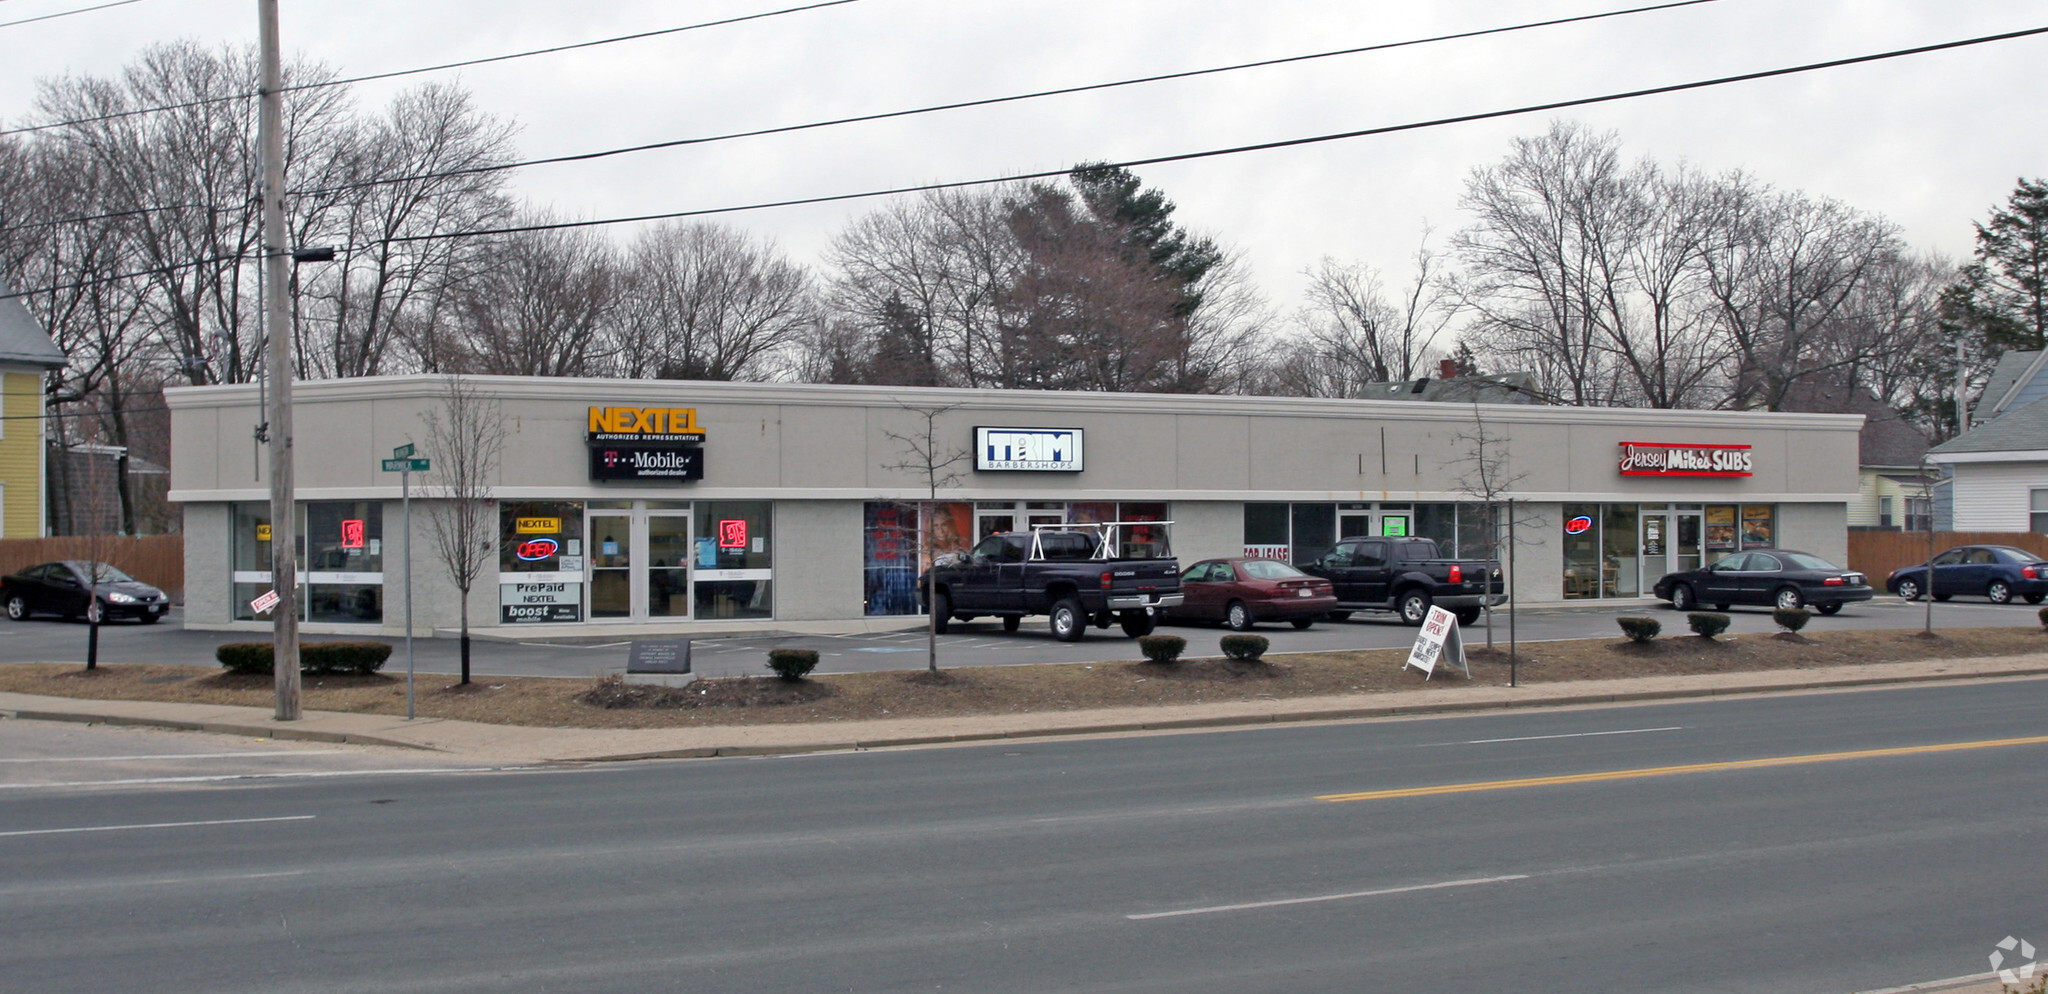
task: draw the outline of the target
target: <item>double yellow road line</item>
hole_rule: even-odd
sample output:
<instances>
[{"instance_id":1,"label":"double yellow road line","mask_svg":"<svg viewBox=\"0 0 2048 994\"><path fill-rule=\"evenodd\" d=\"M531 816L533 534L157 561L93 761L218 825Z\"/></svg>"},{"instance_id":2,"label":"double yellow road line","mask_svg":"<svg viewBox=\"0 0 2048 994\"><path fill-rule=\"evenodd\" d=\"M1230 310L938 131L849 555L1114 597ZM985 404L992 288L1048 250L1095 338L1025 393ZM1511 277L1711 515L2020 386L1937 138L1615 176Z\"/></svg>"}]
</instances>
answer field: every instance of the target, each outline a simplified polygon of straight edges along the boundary
<instances>
[{"instance_id":1,"label":"double yellow road line","mask_svg":"<svg viewBox=\"0 0 2048 994\"><path fill-rule=\"evenodd\" d=\"M1351 802L1636 779L1687 774L1791 766L1865 759L2048 744L2048 736L2026 737L1801 755L1516 779L1474 782L1346 793L1318 795L1317 800L1331 802Z\"/></svg>"}]
</instances>

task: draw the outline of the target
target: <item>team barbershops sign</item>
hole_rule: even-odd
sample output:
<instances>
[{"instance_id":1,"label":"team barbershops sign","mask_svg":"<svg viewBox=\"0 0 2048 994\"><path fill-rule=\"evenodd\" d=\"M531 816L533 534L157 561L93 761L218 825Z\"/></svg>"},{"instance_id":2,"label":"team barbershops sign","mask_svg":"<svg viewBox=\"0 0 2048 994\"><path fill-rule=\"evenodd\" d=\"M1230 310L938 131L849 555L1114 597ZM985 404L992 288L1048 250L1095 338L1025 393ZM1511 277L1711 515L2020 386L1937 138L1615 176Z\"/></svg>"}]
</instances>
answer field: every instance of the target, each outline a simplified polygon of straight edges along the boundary
<instances>
[{"instance_id":1,"label":"team barbershops sign","mask_svg":"<svg viewBox=\"0 0 2048 994\"><path fill-rule=\"evenodd\" d=\"M1750 445L1740 445L1644 442L1622 442L1618 471L1624 476L1748 477L1753 475L1753 459Z\"/></svg>"}]
</instances>

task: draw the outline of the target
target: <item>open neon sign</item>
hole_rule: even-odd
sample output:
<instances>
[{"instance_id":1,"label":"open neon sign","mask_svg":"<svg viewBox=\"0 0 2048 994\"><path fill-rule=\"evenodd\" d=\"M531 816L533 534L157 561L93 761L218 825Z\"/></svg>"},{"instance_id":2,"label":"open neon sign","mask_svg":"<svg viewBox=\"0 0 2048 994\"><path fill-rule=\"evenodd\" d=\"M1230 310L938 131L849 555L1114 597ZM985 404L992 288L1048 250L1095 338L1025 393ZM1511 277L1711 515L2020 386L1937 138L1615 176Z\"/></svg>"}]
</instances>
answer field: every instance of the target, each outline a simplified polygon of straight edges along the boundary
<instances>
[{"instance_id":1,"label":"open neon sign","mask_svg":"<svg viewBox=\"0 0 2048 994\"><path fill-rule=\"evenodd\" d=\"M1593 519L1589 516L1577 516L1568 520L1565 526L1565 532L1569 535L1577 535L1585 533L1591 530L1593 526Z\"/></svg>"},{"instance_id":2,"label":"open neon sign","mask_svg":"<svg viewBox=\"0 0 2048 994\"><path fill-rule=\"evenodd\" d=\"M515 550L516 557L522 561L535 561L544 560L555 556L559 549L559 542L552 538L535 538L520 543Z\"/></svg>"}]
</instances>

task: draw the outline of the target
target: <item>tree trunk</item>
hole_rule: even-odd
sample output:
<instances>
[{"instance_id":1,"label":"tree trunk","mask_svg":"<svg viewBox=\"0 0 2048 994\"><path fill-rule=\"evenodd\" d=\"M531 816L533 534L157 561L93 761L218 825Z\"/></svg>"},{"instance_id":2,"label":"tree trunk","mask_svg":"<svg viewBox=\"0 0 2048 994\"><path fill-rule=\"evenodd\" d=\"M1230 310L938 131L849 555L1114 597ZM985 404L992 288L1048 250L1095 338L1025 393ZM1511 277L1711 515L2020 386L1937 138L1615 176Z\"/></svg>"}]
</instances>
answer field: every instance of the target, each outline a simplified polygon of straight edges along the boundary
<instances>
[{"instance_id":1,"label":"tree trunk","mask_svg":"<svg viewBox=\"0 0 2048 994\"><path fill-rule=\"evenodd\" d=\"M459 643L460 647L460 685L468 685L471 681L470 651L471 645L469 625L469 590L461 590L460 627Z\"/></svg>"}]
</instances>

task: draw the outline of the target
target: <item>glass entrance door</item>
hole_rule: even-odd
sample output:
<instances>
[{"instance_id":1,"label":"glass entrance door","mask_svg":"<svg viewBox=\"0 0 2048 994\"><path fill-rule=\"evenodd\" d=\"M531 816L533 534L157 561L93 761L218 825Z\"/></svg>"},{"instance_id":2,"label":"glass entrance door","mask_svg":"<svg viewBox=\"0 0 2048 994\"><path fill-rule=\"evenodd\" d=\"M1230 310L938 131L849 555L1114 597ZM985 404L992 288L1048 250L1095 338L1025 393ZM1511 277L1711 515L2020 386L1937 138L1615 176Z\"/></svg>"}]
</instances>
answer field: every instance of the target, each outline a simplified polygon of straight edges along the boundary
<instances>
[{"instance_id":1,"label":"glass entrance door","mask_svg":"<svg viewBox=\"0 0 2048 994\"><path fill-rule=\"evenodd\" d=\"M595 619L630 619L633 614L632 582L634 569L632 516L628 513L593 513L589 515L586 533L590 557L590 618Z\"/></svg>"},{"instance_id":2,"label":"glass entrance door","mask_svg":"<svg viewBox=\"0 0 2048 994\"><path fill-rule=\"evenodd\" d=\"M690 616L689 572L696 549L691 537L691 518L687 512L649 512L646 522L648 572L646 584L647 596L645 616L651 618L683 619Z\"/></svg>"},{"instance_id":3,"label":"glass entrance door","mask_svg":"<svg viewBox=\"0 0 2048 994\"><path fill-rule=\"evenodd\" d=\"M1642 582L1645 589L1659 577L1669 573L1698 569L1702 563L1703 520L1701 512L1696 510L1660 511L1644 510L1640 519Z\"/></svg>"}]
</instances>

